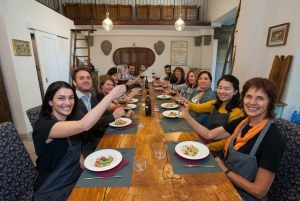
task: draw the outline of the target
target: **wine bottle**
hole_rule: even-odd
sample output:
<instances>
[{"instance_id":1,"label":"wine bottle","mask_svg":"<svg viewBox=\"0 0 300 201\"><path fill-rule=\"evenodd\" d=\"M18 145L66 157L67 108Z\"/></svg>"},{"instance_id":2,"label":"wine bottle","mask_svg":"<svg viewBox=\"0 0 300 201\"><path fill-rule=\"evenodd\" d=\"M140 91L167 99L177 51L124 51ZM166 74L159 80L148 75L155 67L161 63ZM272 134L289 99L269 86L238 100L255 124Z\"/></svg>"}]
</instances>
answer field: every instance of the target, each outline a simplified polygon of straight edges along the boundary
<instances>
[{"instance_id":1,"label":"wine bottle","mask_svg":"<svg viewBox=\"0 0 300 201\"><path fill-rule=\"evenodd\" d=\"M147 91L147 97L145 101L145 116L151 116L151 101L149 93L149 91Z\"/></svg>"},{"instance_id":2,"label":"wine bottle","mask_svg":"<svg viewBox=\"0 0 300 201\"><path fill-rule=\"evenodd\" d=\"M148 84L149 86L149 83L146 75L145 85L145 89L148 89L149 88Z\"/></svg>"}]
</instances>

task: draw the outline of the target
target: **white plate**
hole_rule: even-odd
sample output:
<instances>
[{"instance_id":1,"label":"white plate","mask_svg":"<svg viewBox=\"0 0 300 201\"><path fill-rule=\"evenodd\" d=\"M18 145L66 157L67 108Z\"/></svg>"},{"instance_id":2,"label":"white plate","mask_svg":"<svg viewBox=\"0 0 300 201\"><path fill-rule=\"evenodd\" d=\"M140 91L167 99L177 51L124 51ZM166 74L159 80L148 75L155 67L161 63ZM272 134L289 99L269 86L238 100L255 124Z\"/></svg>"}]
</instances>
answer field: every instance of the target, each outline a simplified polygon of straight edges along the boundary
<instances>
[{"instance_id":1,"label":"white plate","mask_svg":"<svg viewBox=\"0 0 300 201\"><path fill-rule=\"evenodd\" d=\"M105 171L113 168L117 166L122 160L122 155L119 151L111 149L104 149L95 152L91 154L85 159L84 164L86 168L92 171ZM95 167L94 164L97 158L102 157L102 156L109 157L107 156L111 156L114 158L112 162L109 166L103 167Z\"/></svg>"},{"instance_id":2,"label":"white plate","mask_svg":"<svg viewBox=\"0 0 300 201\"><path fill-rule=\"evenodd\" d=\"M114 122L109 123L110 126L115 127L123 127L128 125L133 121L131 119L127 118L118 118L123 120L127 122L123 125L117 125L113 124L115 123L115 121L119 120L118 119L114 121Z\"/></svg>"},{"instance_id":3,"label":"white plate","mask_svg":"<svg viewBox=\"0 0 300 201\"><path fill-rule=\"evenodd\" d=\"M129 102L130 103L134 103L138 102L138 99L136 99L132 98Z\"/></svg>"},{"instance_id":4,"label":"white plate","mask_svg":"<svg viewBox=\"0 0 300 201\"><path fill-rule=\"evenodd\" d=\"M162 91L164 89L161 87L156 87L155 90Z\"/></svg>"},{"instance_id":5,"label":"white plate","mask_svg":"<svg viewBox=\"0 0 300 201\"><path fill-rule=\"evenodd\" d=\"M162 99L169 99L171 97L167 95L158 95L157 98Z\"/></svg>"},{"instance_id":6,"label":"white plate","mask_svg":"<svg viewBox=\"0 0 300 201\"><path fill-rule=\"evenodd\" d=\"M172 104L173 104L172 107L167 107L168 104L170 104L170 103L169 103L165 103L161 104L161 107L169 109L177 108L178 106L178 105L174 103L171 103Z\"/></svg>"},{"instance_id":7,"label":"white plate","mask_svg":"<svg viewBox=\"0 0 300 201\"><path fill-rule=\"evenodd\" d=\"M164 116L170 118L178 118L178 115L177 117L178 113L181 113L179 111L175 110L167 110L169 111L165 111L161 114ZM171 112L176 113L176 116L169 116L170 113L173 113Z\"/></svg>"},{"instance_id":8,"label":"white plate","mask_svg":"<svg viewBox=\"0 0 300 201\"><path fill-rule=\"evenodd\" d=\"M204 158L208 156L209 154L210 153L208 147L203 144L198 142L192 141L187 141L179 143L175 146L175 149L176 153L182 157L187 159L196 160ZM199 152L194 156L189 156L184 154L182 150L183 146L185 146L186 145L192 145L198 148Z\"/></svg>"},{"instance_id":9,"label":"white plate","mask_svg":"<svg viewBox=\"0 0 300 201\"><path fill-rule=\"evenodd\" d=\"M137 107L135 104L127 104L124 109L127 110L133 109Z\"/></svg>"}]
</instances>

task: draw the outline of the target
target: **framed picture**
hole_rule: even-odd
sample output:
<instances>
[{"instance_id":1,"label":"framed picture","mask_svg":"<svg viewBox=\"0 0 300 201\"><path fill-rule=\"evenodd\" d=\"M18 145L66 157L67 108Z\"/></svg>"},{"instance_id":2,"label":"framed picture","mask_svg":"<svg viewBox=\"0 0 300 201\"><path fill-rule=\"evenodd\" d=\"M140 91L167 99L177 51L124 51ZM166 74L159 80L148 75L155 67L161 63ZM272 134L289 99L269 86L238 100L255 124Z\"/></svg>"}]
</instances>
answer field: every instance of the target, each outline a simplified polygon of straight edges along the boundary
<instances>
[{"instance_id":1,"label":"framed picture","mask_svg":"<svg viewBox=\"0 0 300 201\"><path fill-rule=\"evenodd\" d=\"M187 60L188 46L188 42L186 41L171 41L171 65L186 66L187 66Z\"/></svg>"},{"instance_id":2,"label":"framed picture","mask_svg":"<svg viewBox=\"0 0 300 201\"><path fill-rule=\"evenodd\" d=\"M29 41L25 41L14 39L12 39L13 48L14 50L14 54L17 56L31 56L31 48L30 43Z\"/></svg>"},{"instance_id":3,"label":"framed picture","mask_svg":"<svg viewBox=\"0 0 300 201\"><path fill-rule=\"evenodd\" d=\"M281 45L285 45L287 40L290 23L283 23L285 24L276 25L278 26L269 27L268 34L267 43L266 41L266 46L272 46Z\"/></svg>"}]
</instances>

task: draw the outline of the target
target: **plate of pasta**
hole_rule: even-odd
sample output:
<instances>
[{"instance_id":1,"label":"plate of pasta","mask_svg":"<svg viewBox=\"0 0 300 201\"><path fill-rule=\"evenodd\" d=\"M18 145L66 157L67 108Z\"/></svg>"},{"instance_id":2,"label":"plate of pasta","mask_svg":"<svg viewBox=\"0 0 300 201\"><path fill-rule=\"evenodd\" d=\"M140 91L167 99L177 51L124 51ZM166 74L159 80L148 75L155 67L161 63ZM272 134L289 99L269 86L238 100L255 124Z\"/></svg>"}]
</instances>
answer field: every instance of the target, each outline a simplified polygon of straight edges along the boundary
<instances>
[{"instance_id":1,"label":"plate of pasta","mask_svg":"<svg viewBox=\"0 0 300 201\"><path fill-rule=\"evenodd\" d=\"M122 155L119 151L112 149L101 149L103 150L99 150L87 156L84 162L85 167L90 170L93 171L105 171L113 168L117 166L122 160Z\"/></svg>"},{"instance_id":2,"label":"plate of pasta","mask_svg":"<svg viewBox=\"0 0 300 201\"><path fill-rule=\"evenodd\" d=\"M171 97L167 95L158 95L157 98L162 99L169 99Z\"/></svg>"},{"instance_id":3,"label":"plate of pasta","mask_svg":"<svg viewBox=\"0 0 300 201\"><path fill-rule=\"evenodd\" d=\"M186 141L179 143L175 146L175 150L177 154L184 158L192 160L195 160L202 159L208 156L209 154L210 153L208 147L203 144L198 142L192 141Z\"/></svg>"},{"instance_id":4,"label":"plate of pasta","mask_svg":"<svg viewBox=\"0 0 300 201\"><path fill-rule=\"evenodd\" d=\"M177 108L179 106L177 104L173 103L165 103L161 104L161 107L169 109Z\"/></svg>"},{"instance_id":5,"label":"plate of pasta","mask_svg":"<svg viewBox=\"0 0 300 201\"><path fill-rule=\"evenodd\" d=\"M134 104L128 104L123 108L126 110L128 110L136 108L136 105Z\"/></svg>"},{"instance_id":6,"label":"plate of pasta","mask_svg":"<svg viewBox=\"0 0 300 201\"><path fill-rule=\"evenodd\" d=\"M170 118L176 118L180 117L180 113L179 115L180 112L176 110L167 110L169 111L165 111L161 114L164 116Z\"/></svg>"},{"instance_id":7,"label":"plate of pasta","mask_svg":"<svg viewBox=\"0 0 300 201\"><path fill-rule=\"evenodd\" d=\"M110 126L115 127L123 127L129 125L132 121L131 119L127 118L120 118L118 119L117 119L113 122L109 123Z\"/></svg>"},{"instance_id":8,"label":"plate of pasta","mask_svg":"<svg viewBox=\"0 0 300 201\"><path fill-rule=\"evenodd\" d=\"M138 99L132 98L129 102L130 104L138 102Z\"/></svg>"}]
</instances>

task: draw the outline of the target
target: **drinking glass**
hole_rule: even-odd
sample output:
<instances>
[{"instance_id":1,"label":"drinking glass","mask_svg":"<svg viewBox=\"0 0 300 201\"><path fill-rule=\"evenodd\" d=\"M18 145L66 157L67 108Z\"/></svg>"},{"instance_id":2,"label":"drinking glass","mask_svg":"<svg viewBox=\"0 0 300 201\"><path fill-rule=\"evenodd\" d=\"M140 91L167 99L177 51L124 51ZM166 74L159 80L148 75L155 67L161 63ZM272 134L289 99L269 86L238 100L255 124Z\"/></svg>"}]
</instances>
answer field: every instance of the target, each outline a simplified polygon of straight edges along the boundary
<instances>
[{"instance_id":1,"label":"drinking glass","mask_svg":"<svg viewBox=\"0 0 300 201\"><path fill-rule=\"evenodd\" d=\"M144 72L146 70L145 65L141 65L141 71Z\"/></svg>"},{"instance_id":2,"label":"drinking glass","mask_svg":"<svg viewBox=\"0 0 300 201\"><path fill-rule=\"evenodd\" d=\"M155 157L159 159L165 158L166 154L166 150L165 146L159 145L154 148L155 153Z\"/></svg>"},{"instance_id":3,"label":"drinking glass","mask_svg":"<svg viewBox=\"0 0 300 201\"><path fill-rule=\"evenodd\" d=\"M159 107L157 103L154 104L154 109L153 107L154 112L157 112L157 118L153 121L156 123L160 123L159 111Z\"/></svg>"},{"instance_id":4,"label":"drinking glass","mask_svg":"<svg viewBox=\"0 0 300 201\"><path fill-rule=\"evenodd\" d=\"M140 172L144 171L146 168L146 158L142 156L137 156L133 158L133 167L135 171Z\"/></svg>"},{"instance_id":5,"label":"drinking glass","mask_svg":"<svg viewBox=\"0 0 300 201\"><path fill-rule=\"evenodd\" d=\"M155 72L155 77L156 81L159 81L161 76L159 72L157 72L156 74Z\"/></svg>"},{"instance_id":6,"label":"drinking glass","mask_svg":"<svg viewBox=\"0 0 300 201\"><path fill-rule=\"evenodd\" d=\"M140 74L140 78L143 80L145 77L145 75L143 71L141 69Z\"/></svg>"},{"instance_id":7,"label":"drinking glass","mask_svg":"<svg viewBox=\"0 0 300 201\"><path fill-rule=\"evenodd\" d=\"M143 128L145 127L145 120L139 119L139 121L137 127L142 129Z\"/></svg>"},{"instance_id":8,"label":"drinking glass","mask_svg":"<svg viewBox=\"0 0 300 201\"><path fill-rule=\"evenodd\" d=\"M151 69L153 70L151 71L153 76L155 75L155 69Z\"/></svg>"},{"instance_id":9,"label":"drinking glass","mask_svg":"<svg viewBox=\"0 0 300 201\"><path fill-rule=\"evenodd\" d=\"M117 70L117 75L119 82L119 84L126 84L128 81L130 77L130 75L128 70L128 66L126 65L118 65Z\"/></svg>"}]
</instances>

